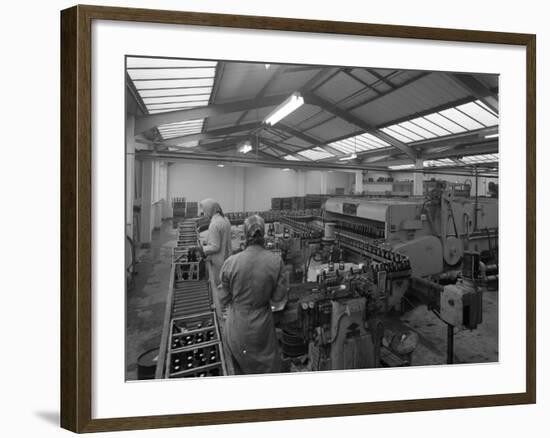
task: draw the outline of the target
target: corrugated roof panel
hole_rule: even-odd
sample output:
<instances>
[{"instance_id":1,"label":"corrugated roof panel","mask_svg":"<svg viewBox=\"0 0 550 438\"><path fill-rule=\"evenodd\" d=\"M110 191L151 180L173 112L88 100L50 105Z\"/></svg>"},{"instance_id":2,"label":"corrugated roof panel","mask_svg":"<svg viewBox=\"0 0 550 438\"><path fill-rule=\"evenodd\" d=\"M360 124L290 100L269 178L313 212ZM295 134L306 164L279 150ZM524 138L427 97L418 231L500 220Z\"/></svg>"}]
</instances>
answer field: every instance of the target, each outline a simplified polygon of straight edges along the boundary
<instances>
[{"instance_id":1,"label":"corrugated roof panel","mask_svg":"<svg viewBox=\"0 0 550 438\"><path fill-rule=\"evenodd\" d=\"M300 149L309 148L313 146L312 144L306 141L296 137L289 137L288 139L281 141L281 143Z\"/></svg>"},{"instance_id":2,"label":"corrugated roof panel","mask_svg":"<svg viewBox=\"0 0 550 438\"><path fill-rule=\"evenodd\" d=\"M319 107L305 103L296 110L288 115L283 119L282 123L296 127L304 128L300 125L320 112Z\"/></svg>"},{"instance_id":3,"label":"corrugated roof panel","mask_svg":"<svg viewBox=\"0 0 550 438\"><path fill-rule=\"evenodd\" d=\"M352 73L368 84L371 85L375 83L379 82L379 79L377 78L371 73L364 68L355 68L351 70Z\"/></svg>"},{"instance_id":4,"label":"corrugated roof panel","mask_svg":"<svg viewBox=\"0 0 550 438\"><path fill-rule=\"evenodd\" d=\"M303 119L298 122L292 119L292 115L290 115L289 120L293 125L301 130L308 130L317 125L322 124L335 117L332 114L325 111L320 110L316 107L312 107L316 110L308 117Z\"/></svg>"},{"instance_id":5,"label":"corrugated roof panel","mask_svg":"<svg viewBox=\"0 0 550 438\"><path fill-rule=\"evenodd\" d=\"M258 94L268 79L272 77L272 72L265 68L264 64L252 64L246 63L226 62L220 80L215 99L215 103L221 103L253 98Z\"/></svg>"},{"instance_id":6,"label":"corrugated roof panel","mask_svg":"<svg viewBox=\"0 0 550 438\"><path fill-rule=\"evenodd\" d=\"M307 131L307 133L324 141L330 141L331 139L349 136L357 130L357 128L349 123L338 118L335 118L322 124Z\"/></svg>"},{"instance_id":7,"label":"corrugated roof panel","mask_svg":"<svg viewBox=\"0 0 550 438\"><path fill-rule=\"evenodd\" d=\"M356 95L352 97L347 98L339 102L337 106L347 109L352 108L364 102L368 101L377 97L379 95L373 89L367 88Z\"/></svg>"},{"instance_id":8,"label":"corrugated roof panel","mask_svg":"<svg viewBox=\"0 0 550 438\"><path fill-rule=\"evenodd\" d=\"M269 94L283 94L287 93L290 94L298 90L310 79L316 74L318 73L318 70L305 70L301 71L285 72L277 76L277 78L269 85ZM284 69L284 65L280 67Z\"/></svg>"},{"instance_id":9,"label":"corrugated roof panel","mask_svg":"<svg viewBox=\"0 0 550 438\"><path fill-rule=\"evenodd\" d=\"M400 119L443 105L450 103L462 98L468 97L468 93L447 77L445 73L431 73L396 90L382 97L364 105L352 111L353 114L376 126L384 125L392 120Z\"/></svg>"},{"instance_id":10,"label":"corrugated roof panel","mask_svg":"<svg viewBox=\"0 0 550 438\"><path fill-rule=\"evenodd\" d=\"M365 86L350 76L343 72L340 72L320 87L315 90L315 93L327 100L333 103L336 103L357 92L366 87Z\"/></svg>"},{"instance_id":11,"label":"corrugated roof panel","mask_svg":"<svg viewBox=\"0 0 550 438\"><path fill-rule=\"evenodd\" d=\"M403 83L416 77L423 74L423 72L413 71L415 70L402 70L397 72L397 74L392 76L391 78L391 82L396 85L399 86Z\"/></svg>"},{"instance_id":12,"label":"corrugated roof panel","mask_svg":"<svg viewBox=\"0 0 550 438\"><path fill-rule=\"evenodd\" d=\"M234 126L242 113L228 113L213 117L209 117L207 120L208 129L215 129L227 127ZM240 123L245 123L244 120Z\"/></svg>"}]
</instances>

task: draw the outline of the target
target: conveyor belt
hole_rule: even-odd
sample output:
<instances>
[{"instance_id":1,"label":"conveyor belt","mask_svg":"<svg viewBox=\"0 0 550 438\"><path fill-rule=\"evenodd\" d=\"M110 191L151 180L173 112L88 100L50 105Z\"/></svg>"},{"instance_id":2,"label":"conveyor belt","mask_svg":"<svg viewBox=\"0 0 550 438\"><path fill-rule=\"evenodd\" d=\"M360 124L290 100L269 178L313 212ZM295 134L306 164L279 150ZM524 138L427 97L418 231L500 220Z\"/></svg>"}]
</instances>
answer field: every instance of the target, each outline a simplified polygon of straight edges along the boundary
<instances>
[{"instance_id":1,"label":"conveyor belt","mask_svg":"<svg viewBox=\"0 0 550 438\"><path fill-rule=\"evenodd\" d=\"M198 245L198 232L197 221L193 219L185 219L178 224L178 232L177 245L173 250L171 275L157 368L156 378L206 377L226 374L225 362L218 323L213 308L212 296L209 283L204 271L204 262L191 248Z\"/></svg>"},{"instance_id":2,"label":"conveyor belt","mask_svg":"<svg viewBox=\"0 0 550 438\"><path fill-rule=\"evenodd\" d=\"M212 299L207 280L201 280L197 281L174 281L174 287L171 313L172 311L172 318L177 318L205 312L210 311L212 307Z\"/></svg>"}]
</instances>

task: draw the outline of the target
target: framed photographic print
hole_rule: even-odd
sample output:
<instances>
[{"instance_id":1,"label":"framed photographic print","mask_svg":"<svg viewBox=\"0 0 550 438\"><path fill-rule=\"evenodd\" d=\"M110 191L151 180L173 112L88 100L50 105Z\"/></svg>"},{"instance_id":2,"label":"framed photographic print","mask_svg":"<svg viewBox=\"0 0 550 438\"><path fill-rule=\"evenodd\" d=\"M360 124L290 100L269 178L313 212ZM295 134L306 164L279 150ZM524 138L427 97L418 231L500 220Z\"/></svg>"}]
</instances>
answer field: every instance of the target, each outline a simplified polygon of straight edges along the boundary
<instances>
[{"instance_id":1,"label":"framed photographic print","mask_svg":"<svg viewBox=\"0 0 550 438\"><path fill-rule=\"evenodd\" d=\"M535 403L535 35L524 34L87 6L76 6L61 12L61 275L61 426L76 432L122 430Z\"/></svg>"}]
</instances>

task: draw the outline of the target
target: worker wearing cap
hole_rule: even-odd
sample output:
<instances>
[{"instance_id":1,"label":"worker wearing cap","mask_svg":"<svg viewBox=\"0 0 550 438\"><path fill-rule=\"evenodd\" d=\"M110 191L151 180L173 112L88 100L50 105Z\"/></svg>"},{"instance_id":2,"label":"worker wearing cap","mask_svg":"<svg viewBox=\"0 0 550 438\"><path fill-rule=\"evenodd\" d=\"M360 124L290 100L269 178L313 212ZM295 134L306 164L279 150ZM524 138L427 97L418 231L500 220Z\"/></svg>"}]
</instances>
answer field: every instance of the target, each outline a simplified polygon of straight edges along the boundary
<instances>
[{"instance_id":1,"label":"worker wearing cap","mask_svg":"<svg viewBox=\"0 0 550 438\"><path fill-rule=\"evenodd\" d=\"M212 199L205 199L199 203L203 213L210 221L206 243L202 249L210 267L209 270L217 287L220 283L219 273L224 262L232 253L231 238L231 225L229 221L224 215L221 207L219 203Z\"/></svg>"},{"instance_id":2,"label":"worker wearing cap","mask_svg":"<svg viewBox=\"0 0 550 438\"><path fill-rule=\"evenodd\" d=\"M221 271L221 301L230 305L225 328L225 334L236 374L271 373L280 371L280 357L271 307L280 308L286 303L288 288L283 263L280 257L264 248L264 221L259 215L247 217L244 223L244 233L247 247L243 251L228 258L223 265Z\"/></svg>"}]
</instances>

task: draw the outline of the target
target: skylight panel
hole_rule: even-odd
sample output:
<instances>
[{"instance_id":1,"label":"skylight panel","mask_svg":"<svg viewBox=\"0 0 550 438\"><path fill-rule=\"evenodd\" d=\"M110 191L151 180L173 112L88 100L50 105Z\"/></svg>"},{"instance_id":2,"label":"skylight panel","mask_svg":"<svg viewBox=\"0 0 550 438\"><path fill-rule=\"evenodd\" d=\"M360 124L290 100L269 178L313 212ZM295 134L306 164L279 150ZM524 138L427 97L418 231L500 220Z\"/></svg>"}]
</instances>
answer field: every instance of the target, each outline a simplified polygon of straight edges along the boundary
<instances>
[{"instance_id":1,"label":"skylight panel","mask_svg":"<svg viewBox=\"0 0 550 438\"><path fill-rule=\"evenodd\" d=\"M170 88L170 89L182 87L182 88L197 87L212 87L213 83L213 78L203 78L199 79L170 80L166 79L162 80L140 81L134 81L135 86L138 90L155 89L163 89Z\"/></svg>"},{"instance_id":2,"label":"skylight panel","mask_svg":"<svg viewBox=\"0 0 550 438\"><path fill-rule=\"evenodd\" d=\"M188 102L197 101L203 101L209 98L209 94L205 95L201 94L202 95L178 96L153 97L143 98L144 103L147 105L153 104L174 103Z\"/></svg>"},{"instance_id":3,"label":"skylight panel","mask_svg":"<svg viewBox=\"0 0 550 438\"><path fill-rule=\"evenodd\" d=\"M297 157L293 155L285 155L287 156L283 157L285 160L292 161L299 161L301 160Z\"/></svg>"},{"instance_id":4,"label":"skylight panel","mask_svg":"<svg viewBox=\"0 0 550 438\"><path fill-rule=\"evenodd\" d=\"M399 126L420 136L426 139L433 138L437 136L433 133L409 121L401 123L400 122Z\"/></svg>"},{"instance_id":5,"label":"skylight panel","mask_svg":"<svg viewBox=\"0 0 550 438\"><path fill-rule=\"evenodd\" d=\"M454 108L451 108L440 112L441 115L450 119L454 122L460 125L468 130L472 130L479 129L484 127L484 125Z\"/></svg>"},{"instance_id":6,"label":"skylight panel","mask_svg":"<svg viewBox=\"0 0 550 438\"><path fill-rule=\"evenodd\" d=\"M382 128L381 131L382 131L394 138L404 143L408 143L412 141L413 140L409 137L403 135L393 129L395 125L386 128Z\"/></svg>"},{"instance_id":7,"label":"skylight panel","mask_svg":"<svg viewBox=\"0 0 550 438\"><path fill-rule=\"evenodd\" d=\"M444 159L430 160L424 161L424 167L434 167L449 166L454 165L457 163L451 159L447 158L442 158Z\"/></svg>"},{"instance_id":8,"label":"skylight panel","mask_svg":"<svg viewBox=\"0 0 550 438\"><path fill-rule=\"evenodd\" d=\"M131 70L137 68L180 68L185 67L190 68L194 68L215 67L218 63L215 61L191 60L183 59L161 58L139 57L127 57L127 68Z\"/></svg>"},{"instance_id":9,"label":"skylight panel","mask_svg":"<svg viewBox=\"0 0 550 438\"><path fill-rule=\"evenodd\" d=\"M342 141L339 142L331 143L330 146L335 149L341 152L346 153L352 153L354 150L353 146L347 144Z\"/></svg>"},{"instance_id":10,"label":"skylight panel","mask_svg":"<svg viewBox=\"0 0 550 438\"><path fill-rule=\"evenodd\" d=\"M495 112L484 103L481 101L479 100L475 102L484 109L489 112L496 116L498 116Z\"/></svg>"},{"instance_id":11,"label":"skylight panel","mask_svg":"<svg viewBox=\"0 0 550 438\"><path fill-rule=\"evenodd\" d=\"M360 139L374 146L378 145L380 145L376 147L387 147L391 146L391 145L382 139L379 138L373 135L368 133L364 133L357 137Z\"/></svg>"},{"instance_id":12,"label":"skylight panel","mask_svg":"<svg viewBox=\"0 0 550 438\"><path fill-rule=\"evenodd\" d=\"M213 78L215 74L215 68L184 68L180 69L141 69L129 70L128 73L132 80L141 80L164 79L174 79L179 78L179 79L202 78Z\"/></svg>"},{"instance_id":13,"label":"skylight panel","mask_svg":"<svg viewBox=\"0 0 550 438\"><path fill-rule=\"evenodd\" d=\"M484 109L487 107L481 106L481 101L477 101L468 103L457 107L460 110L477 120L481 123L486 126L495 126L499 124L499 120L490 110Z\"/></svg>"},{"instance_id":14,"label":"skylight panel","mask_svg":"<svg viewBox=\"0 0 550 438\"><path fill-rule=\"evenodd\" d=\"M301 155L314 161L327 158L334 157L334 155L318 147L315 148L299 152L299 155Z\"/></svg>"},{"instance_id":15,"label":"skylight panel","mask_svg":"<svg viewBox=\"0 0 550 438\"><path fill-rule=\"evenodd\" d=\"M182 108L193 107L208 106L208 100L198 100L196 101L190 101L186 102L186 101L177 102L159 103L146 104L147 108L150 109L173 108Z\"/></svg>"},{"instance_id":16,"label":"skylight panel","mask_svg":"<svg viewBox=\"0 0 550 438\"><path fill-rule=\"evenodd\" d=\"M391 170L405 170L414 168L414 164L405 164L401 165L393 165L387 167Z\"/></svg>"},{"instance_id":17,"label":"skylight panel","mask_svg":"<svg viewBox=\"0 0 550 438\"><path fill-rule=\"evenodd\" d=\"M411 122L431 132L437 136L443 136L447 135L452 134L452 131L449 131L427 119L423 117L421 117L411 120Z\"/></svg>"},{"instance_id":18,"label":"skylight panel","mask_svg":"<svg viewBox=\"0 0 550 438\"><path fill-rule=\"evenodd\" d=\"M382 128L381 131L404 143L408 143L476 130L486 127L498 125L498 117L491 112L480 100L472 102L416 118Z\"/></svg>"},{"instance_id":19,"label":"skylight panel","mask_svg":"<svg viewBox=\"0 0 550 438\"><path fill-rule=\"evenodd\" d=\"M435 114L426 115L425 118L430 121L440 126L446 130L452 133L459 133L467 131L465 128L455 123L451 120L444 117L438 113L433 113Z\"/></svg>"},{"instance_id":20,"label":"skylight panel","mask_svg":"<svg viewBox=\"0 0 550 438\"><path fill-rule=\"evenodd\" d=\"M149 98L162 97L168 97L172 96L179 97L190 95L205 95L209 96L211 92L211 87L198 87L196 88L171 88L167 89L151 90L140 90L140 94L143 99Z\"/></svg>"},{"instance_id":21,"label":"skylight panel","mask_svg":"<svg viewBox=\"0 0 550 438\"><path fill-rule=\"evenodd\" d=\"M461 159L462 162L466 164L475 164L484 163L497 162L499 158L499 154L481 154L483 155L478 155L466 156L462 158Z\"/></svg>"},{"instance_id":22,"label":"skylight panel","mask_svg":"<svg viewBox=\"0 0 550 438\"><path fill-rule=\"evenodd\" d=\"M359 135L334 142L330 143L329 146L337 150L346 154L349 154L357 152L362 152L379 148L384 147L390 146L389 144L382 140L377 139L377 138L370 134L365 133Z\"/></svg>"},{"instance_id":23,"label":"skylight panel","mask_svg":"<svg viewBox=\"0 0 550 438\"><path fill-rule=\"evenodd\" d=\"M203 107L209 104L216 72L217 62L180 59L137 57L127 57L127 74L135 87L146 109L149 114L160 114L168 112ZM157 126L157 129L163 139L171 139L201 133L203 128L204 119L196 119ZM184 147L194 147L198 145L198 141L189 141L180 144Z\"/></svg>"}]
</instances>

